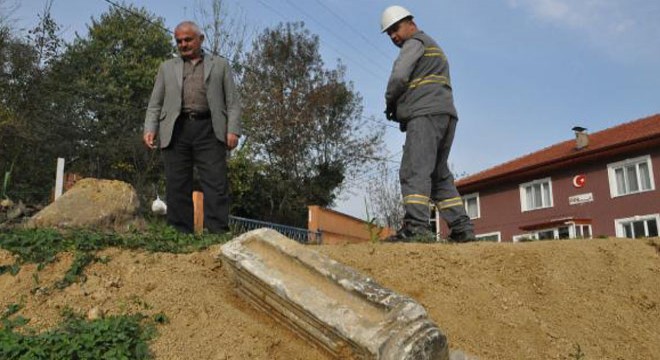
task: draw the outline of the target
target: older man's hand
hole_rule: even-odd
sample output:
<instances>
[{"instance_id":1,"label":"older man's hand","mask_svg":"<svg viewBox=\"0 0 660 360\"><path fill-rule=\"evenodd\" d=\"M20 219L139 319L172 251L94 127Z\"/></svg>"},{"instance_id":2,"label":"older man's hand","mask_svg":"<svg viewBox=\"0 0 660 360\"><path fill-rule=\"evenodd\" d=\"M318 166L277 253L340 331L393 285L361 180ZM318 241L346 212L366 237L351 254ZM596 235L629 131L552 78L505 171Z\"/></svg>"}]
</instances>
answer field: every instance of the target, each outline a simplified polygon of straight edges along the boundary
<instances>
[{"instance_id":1,"label":"older man's hand","mask_svg":"<svg viewBox=\"0 0 660 360\"><path fill-rule=\"evenodd\" d=\"M227 133L226 144L228 149L230 150L234 149L238 145L239 135L232 133Z\"/></svg>"},{"instance_id":2,"label":"older man's hand","mask_svg":"<svg viewBox=\"0 0 660 360\"><path fill-rule=\"evenodd\" d=\"M145 132L143 136L143 141L146 146L150 149L152 149L152 150L156 148L155 139L155 133L151 132Z\"/></svg>"}]
</instances>

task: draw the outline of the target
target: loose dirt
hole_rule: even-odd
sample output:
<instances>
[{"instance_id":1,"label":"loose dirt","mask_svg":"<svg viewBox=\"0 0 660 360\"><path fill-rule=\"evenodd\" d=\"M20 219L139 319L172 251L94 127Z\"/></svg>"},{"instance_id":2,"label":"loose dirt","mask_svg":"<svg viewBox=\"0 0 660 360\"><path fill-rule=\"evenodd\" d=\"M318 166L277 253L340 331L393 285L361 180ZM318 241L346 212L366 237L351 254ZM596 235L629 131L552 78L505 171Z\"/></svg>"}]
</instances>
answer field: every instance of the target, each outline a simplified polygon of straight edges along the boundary
<instances>
[{"instance_id":1,"label":"loose dirt","mask_svg":"<svg viewBox=\"0 0 660 360\"><path fill-rule=\"evenodd\" d=\"M359 244L339 246L318 246L314 249L369 275L384 286L412 297L425 306L431 317L445 332L453 349L460 349L481 359L574 359L578 344L586 359L660 359L660 240L595 239L511 244L477 243L456 245L434 244ZM57 261L38 271L36 265L24 265L16 276L6 273L0 276L0 310L13 303L25 304L20 314L31 319L29 326L44 330L59 323L61 309L68 307L83 313L97 306L107 315L140 312L148 316L163 312L171 322L158 326L159 336L151 345L156 359L328 359L327 355L315 349L266 315L256 311L235 294L221 262L215 259L220 247L214 247L203 252L181 255L110 249L98 253L108 261L91 265L86 269L87 282L72 285L61 291L52 285L62 278L72 261L72 254L60 254ZM13 255L0 249L0 265L13 264Z\"/></svg>"}]
</instances>

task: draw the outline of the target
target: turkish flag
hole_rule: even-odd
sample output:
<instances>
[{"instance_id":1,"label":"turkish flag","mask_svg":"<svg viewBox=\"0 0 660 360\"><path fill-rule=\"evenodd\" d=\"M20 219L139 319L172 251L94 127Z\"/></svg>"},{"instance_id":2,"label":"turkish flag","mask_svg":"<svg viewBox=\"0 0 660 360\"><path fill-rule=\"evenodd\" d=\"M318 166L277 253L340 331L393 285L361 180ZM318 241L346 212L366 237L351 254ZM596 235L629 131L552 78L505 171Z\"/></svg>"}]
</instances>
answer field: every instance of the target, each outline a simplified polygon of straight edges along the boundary
<instances>
[{"instance_id":1,"label":"turkish flag","mask_svg":"<svg viewBox=\"0 0 660 360\"><path fill-rule=\"evenodd\" d=\"M586 181L586 175L582 174L574 176L573 181L573 186L576 188L581 188L585 185Z\"/></svg>"}]
</instances>

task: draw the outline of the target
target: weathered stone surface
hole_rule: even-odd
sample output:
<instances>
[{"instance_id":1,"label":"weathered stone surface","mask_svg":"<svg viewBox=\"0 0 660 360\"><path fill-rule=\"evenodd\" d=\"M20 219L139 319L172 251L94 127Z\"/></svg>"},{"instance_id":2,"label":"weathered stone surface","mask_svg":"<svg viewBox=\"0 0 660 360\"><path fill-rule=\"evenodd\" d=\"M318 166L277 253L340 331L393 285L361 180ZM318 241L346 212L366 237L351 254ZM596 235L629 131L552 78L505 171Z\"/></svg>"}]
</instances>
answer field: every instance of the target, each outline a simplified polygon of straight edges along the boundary
<instances>
[{"instance_id":1,"label":"weathered stone surface","mask_svg":"<svg viewBox=\"0 0 660 360\"><path fill-rule=\"evenodd\" d=\"M446 338L438 328L429 318L424 308L412 299L398 294L381 286L371 279L350 268L312 250L270 229L260 229L245 234L222 246L220 255L235 282L237 291L259 309L269 314L302 336L341 359L380 359L384 360L425 359L447 360L449 355Z\"/></svg>"},{"instance_id":2,"label":"weathered stone surface","mask_svg":"<svg viewBox=\"0 0 660 360\"><path fill-rule=\"evenodd\" d=\"M119 231L124 231L137 224L136 215L139 203L136 192L130 184L121 181L87 178L79 181L69 190L51 204L36 214L28 221L27 226L32 227L81 228L108 229Z\"/></svg>"}]
</instances>

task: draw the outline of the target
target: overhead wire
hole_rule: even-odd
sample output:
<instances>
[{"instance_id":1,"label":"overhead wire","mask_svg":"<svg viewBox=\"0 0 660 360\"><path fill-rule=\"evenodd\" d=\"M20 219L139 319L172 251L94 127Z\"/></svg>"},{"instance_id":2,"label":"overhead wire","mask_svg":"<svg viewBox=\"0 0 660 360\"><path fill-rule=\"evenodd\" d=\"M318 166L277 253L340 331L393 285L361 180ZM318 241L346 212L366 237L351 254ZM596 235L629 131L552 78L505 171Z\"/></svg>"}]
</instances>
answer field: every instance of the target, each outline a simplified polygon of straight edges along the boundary
<instances>
[{"instance_id":1,"label":"overhead wire","mask_svg":"<svg viewBox=\"0 0 660 360\"><path fill-rule=\"evenodd\" d=\"M329 28L306 11L299 6L295 6L290 0L283 0L287 3L297 11L305 16L315 23L334 37L340 41L353 49L356 53L364 58L364 60L371 62L373 65L373 57L364 54L363 49L358 48L350 42L338 35L337 36L337 31ZM387 73L388 69L384 68L379 64L377 63L375 64ZM378 75L375 75L379 78L382 78Z\"/></svg>"},{"instance_id":2,"label":"overhead wire","mask_svg":"<svg viewBox=\"0 0 660 360\"><path fill-rule=\"evenodd\" d=\"M373 179L376 175L375 173L380 170L380 166L384 164L389 172L394 166L388 168L387 164L399 164L399 161L394 160L394 158L400 155L404 151L401 150L387 157L378 159L376 159L380 161L378 163L374 164L366 171L360 175L353 178L348 181L346 185L359 185L359 182L369 179L369 180Z\"/></svg>"},{"instance_id":3,"label":"overhead wire","mask_svg":"<svg viewBox=\"0 0 660 360\"><path fill-rule=\"evenodd\" d=\"M372 41L370 40L360 31L338 14L330 7L325 4L320 0L316 0L316 2L330 13L336 18L340 20L340 21L354 32L351 33L356 34L364 40L368 44L386 58L391 55L388 54L380 48L374 45Z\"/></svg>"},{"instance_id":4,"label":"overhead wire","mask_svg":"<svg viewBox=\"0 0 660 360\"><path fill-rule=\"evenodd\" d=\"M267 9L280 17L285 20L288 18L281 12L277 9L262 0L255 0L261 4ZM362 118L368 121L373 122L379 125L384 125L386 128L397 129L398 131L399 127L391 124L385 123L379 121L362 115ZM315 22L323 27L324 29L334 35L334 32L326 27L310 16L306 13L300 10L292 4L289 0L284 0L290 5L295 8L306 16L307 16ZM324 42L325 45L339 54L347 58L349 58L344 54L333 47ZM357 65L367 70L371 74L380 78L380 77L367 68L363 67L361 63L357 61ZM362 35L365 40L370 43L367 38ZM326 9L328 7L324 6Z\"/></svg>"},{"instance_id":5,"label":"overhead wire","mask_svg":"<svg viewBox=\"0 0 660 360\"><path fill-rule=\"evenodd\" d=\"M286 21L289 19L278 10L273 7L262 0L255 0L264 6L267 9L279 16ZM352 60L352 57L346 54L335 47L329 44L325 41L320 40L324 45L335 52L343 58ZM355 64L367 73L375 77L380 79L382 77L377 74L370 68L364 65L359 61L354 61ZM330 33L334 35L333 32L322 25L320 25ZM294 8L298 9L298 7L285 0ZM315 19L313 21L318 23Z\"/></svg>"}]
</instances>

